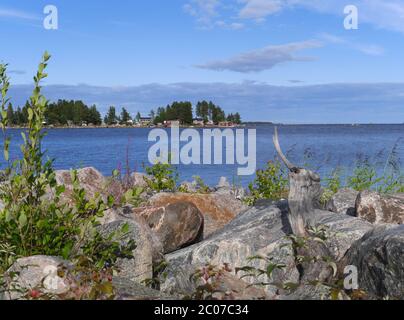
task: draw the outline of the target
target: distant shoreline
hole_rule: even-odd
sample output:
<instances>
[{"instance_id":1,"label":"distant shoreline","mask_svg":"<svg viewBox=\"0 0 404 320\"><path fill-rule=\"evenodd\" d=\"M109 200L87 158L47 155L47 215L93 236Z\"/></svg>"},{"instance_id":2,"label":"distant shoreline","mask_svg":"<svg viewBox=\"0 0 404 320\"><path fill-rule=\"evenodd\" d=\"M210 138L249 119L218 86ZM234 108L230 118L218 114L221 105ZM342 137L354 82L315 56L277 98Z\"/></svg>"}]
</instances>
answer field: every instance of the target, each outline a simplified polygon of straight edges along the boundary
<instances>
[{"instance_id":1,"label":"distant shoreline","mask_svg":"<svg viewBox=\"0 0 404 320\"><path fill-rule=\"evenodd\" d=\"M152 126L148 127L146 126L142 127L134 126L45 126L42 128L47 129L153 129L157 128L162 129L169 129L172 127L158 126ZM242 123L241 125L227 126L209 125L211 126L202 126L182 125L178 127L180 128L187 128L202 129L229 128L241 128L246 126ZM28 127L24 126L14 126L10 127L7 127L7 129L28 129Z\"/></svg>"},{"instance_id":2,"label":"distant shoreline","mask_svg":"<svg viewBox=\"0 0 404 320\"><path fill-rule=\"evenodd\" d=\"M328 123L320 124L294 124L282 123L260 122L246 122L242 124L229 127L215 125L207 126L203 126L181 125L180 128L208 129L229 129L259 126L265 126L269 125L278 126L347 126L351 127L372 126L403 126L404 123L369 123L351 124L347 123L335 124L326 124ZM170 129L170 127L158 126L145 127L129 126L44 126L44 129L153 129L157 128L164 129ZM28 127L22 126L11 126L6 129L28 129Z\"/></svg>"}]
</instances>

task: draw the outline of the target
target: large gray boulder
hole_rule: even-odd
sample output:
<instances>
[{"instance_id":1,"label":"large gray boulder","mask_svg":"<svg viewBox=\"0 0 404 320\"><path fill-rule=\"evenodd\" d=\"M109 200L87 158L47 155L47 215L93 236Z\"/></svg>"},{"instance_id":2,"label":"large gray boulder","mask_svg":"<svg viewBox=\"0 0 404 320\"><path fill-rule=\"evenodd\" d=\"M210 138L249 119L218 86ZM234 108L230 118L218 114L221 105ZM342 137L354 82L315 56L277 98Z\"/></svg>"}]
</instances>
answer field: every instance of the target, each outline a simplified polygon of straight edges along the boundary
<instances>
[{"instance_id":1,"label":"large gray boulder","mask_svg":"<svg viewBox=\"0 0 404 320\"><path fill-rule=\"evenodd\" d=\"M197 181L188 182L190 181L185 181L180 184L179 190L184 190L184 192L191 193L197 193L199 189L198 190L198 186L196 182Z\"/></svg>"},{"instance_id":2,"label":"large gray boulder","mask_svg":"<svg viewBox=\"0 0 404 320\"><path fill-rule=\"evenodd\" d=\"M355 205L357 197L359 192L351 189L341 189L335 194L331 198L326 205L326 210L328 210L336 213L345 214L353 216L355 215Z\"/></svg>"},{"instance_id":3,"label":"large gray boulder","mask_svg":"<svg viewBox=\"0 0 404 320\"><path fill-rule=\"evenodd\" d=\"M355 243L349 251L344 259L344 264L358 267L359 289L363 290L368 294L376 298L383 298L388 297L394 299L404 299L404 226L381 225L369 232L362 238Z\"/></svg>"},{"instance_id":4,"label":"large gray boulder","mask_svg":"<svg viewBox=\"0 0 404 320\"><path fill-rule=\"evenodd\" d=\"M231 186L226 177L220 177L219 181L216 187L217 190L224 189L230 189L231 187Z\"/></svg>"},{"instance_id":5,"label":"large gray boulder","mask_svg":"<svg viewBox=\"0 0 404 320\"><path fill-rule=\"evenodd\" d=\"M32 257L19 258L9 269L5 274L5 288L4 299L9 300L15 300L26 299L35 290L41 294L56 295L60 295L68 292L70 289L69 283L64 279L58 276L58 269L63 266L67 268L72 265L68 262L61 259L62 258L47 256L30 256Z\"/></svg>"},{"instance_id":6,"label":"large gray boulder","mask_svg":"<svg viewBox=\"0 0 404 320\"><path fill-rule=\"evenodd\" d=\"M116 221L132 219L134 209L135 208L130 205L124 205L126 206L118 207L114 207L110 208L105 211L104 212L102 217L97 217L97 221L103 225L106 224Z\"/></svg>"},{"instance_id":7,"label":"large gray boulder","mask_svg":"<svg viewBox=\"0 0 404 320\"><path fill-rule=\"evenodd\" d=\"M223 228L213 234L203 241L190 247L172 253L165 256L168 264L168 276L161 288L164 292L190 294L195 291L195 283L190 280L191 276L199 269L207 265L220 267L225 265L234 272L235 268L243 267L249 265L263 269L267 267L267 262L262 260L255 260L250 263L247 258L258 255L265 257L269 256L273 257L273 261L287 265L283 270L275 270L273 277L273 282L299 282L299 273L295 266L292 248L289 240L284 238L291 231L286 219L286 214L274 205L253 208L241 214ZM267 287L269 295L273 296L277 288ZM243 279L251 284L258 279L247 278ZM267 281L266 276L262 281Z\"/></svg>"},{"instance_id":8,"label":"large gray boulder","mask_svg":"<svg viewBox=\"0 0 404 320\"><path fill-rule=\"evenodd\" d=\"M368 191L362 191L359 195L356 201L356 210L357 216L370 222L374 224L385 223L400 224L404 224L404 194L387 195L383 195L376 192Z\"/></svg>"},{"instance_id":9,"label":"large gray boulder","mask_svg":"<svg viewBox=\"0 0 404 320\"><path fill-rule=\"evenodd\" d=\"M138 283L140 283L145 280L153 278L153 267L161 262L163 258L163 247L158 237L153 232L142 217L134 216L130 219L117 220L100 226L100 231L102 235L107 236L111 234L111 233L120 232L126 223L128 226L128 231L124 236L119 239L121 245L127 245L132 239L135 243L136 247L133 251L133 258L123 257L118 257L116 264L119 270L119 276L124 277Z\"/></svg>"},{"instance_id":10,"label":"large gray boulder","mask_svg":"<svg viewBox=\"0 0 404 320\"><path fill-rule=\"evenodd\" d=\"M113 284L116 294L115 300L172 300L178 298L178 297L165 294L159 291L145 286L138 283L134 282L127 278L116 276L113 279Z\"/></svg>"},{"instance_id":11,"label":"large gray boulder","mask_svg":"<svg viewBox=\"0 0 404 320\"><path fill-rule=\"evenodd\" d=\"M241 199L245 197L245 193L246 193L244 188L240 186L231 185L228 181L226 177L221 177L216 187L215 188L215 193L221 195L226 195L234 197L236 199Z\"/></svg>"},{"instance_id":12,"label":"large gray boulder","mask_svg":"<svg viewBox=\"0 0 404 320\"><path fill-rule=\"evenodd\" d=\"M272 275L272 284L300 283L302 275L296 266L294 253L290 241L286 236L291 234L291 228L288 221L287 212L287 202L274 203L259 201L256 206L240 214L223 228L217 231L201 242L192 246L172 253L165 256L169 266L167 270L168 274L167 280L162 284L162 291L188 294L195 290L195 284L190 281L190 277L197 270L208 264L219 267L225 265L233 271L237 268L247 266L264 269L268 266L268 262L263 260L248 261L249 257L258 255L271 258L273 263L285 264L285 269L276 269ZM341 259L354 242L359 239L372 228L371 224L358 218L333 213L326 211L316 210L313 214L313 224L326 226L327 232L327 250L314 250L316 254L325 254L336 260ZM265 288L270 299L287 298L288 294L279 290L279 286L270 285ZM306 276L308 283L313 277L327 279L330 275L328 270L314 270L315 272ZM320 298L320 294L324 295L324 288L315 293L308 294L308 289L302 289L302 298ZM264 276L260 278L245 277L245 281L252 283L259 281L268 282L268 278Z\"/></svg>"},{"instance_id":13,"label":"large gray boulder","mask_svg":"<svg viewBox=\"0 0 404 320\"><path fill-rule=\"evenodd\" d=\"M103 195L106 191L107 180L105 178L98 170L92 167L88 167L77 170L77 178L80 183L80 187L84 189L88 198L94 198L98 194ZM64 198L69 199L73 189L73 186L71 176L71 171L67 170L59 170L55 172L56 180L59 185L66 185L66 190L64 194L63 193Z\"/></svg>"},{"instance_id":14,"label":"large gray boulder","mask_svg":"<svg viewBox=\"0 0 404 320\"><path fill-rule=\"evenodd\" d=\"M321 225L328 228L327 234L327 238L325 241L332 255L335 260L340 260L355 242L373 228L372 224L359 218L357 218L346 215L332 213L320 210L315 210L314 221L314 225Z\"/></svg>"}]
</instances>

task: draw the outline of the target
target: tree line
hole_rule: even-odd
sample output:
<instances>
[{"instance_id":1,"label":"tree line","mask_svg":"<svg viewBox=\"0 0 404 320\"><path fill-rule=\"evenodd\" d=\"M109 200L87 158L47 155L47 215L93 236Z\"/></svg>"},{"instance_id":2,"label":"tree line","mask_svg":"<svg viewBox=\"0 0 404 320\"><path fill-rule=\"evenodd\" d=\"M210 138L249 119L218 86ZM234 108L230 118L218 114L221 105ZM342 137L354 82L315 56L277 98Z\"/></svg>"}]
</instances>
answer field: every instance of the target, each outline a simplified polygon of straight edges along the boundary
<instances>
[{"instance_id":1,"label":"tree line","mask_svg":"<svg viewBox=\"0 0 404 320\"><path fill-rule=\"evenodd\" d=\"M104 123L107 125L113 125L118 124L125 125L129 123L134 120L136 121L134 122L139 122L141 118L140 112L137 112L137 113L134 119L127 110L124 106L121 110L120 114L118 115L116 108L114 106L110 106L104 118Z\"/></svg>"},{"instance_id":2,"label":"tree line","mask_svg":"<svg viewBox=\"0 0 404 320\"><path fill-rule=\"evenodd\" d=\"M84 123L98 126L103 123L107 125L114 125L119 124L124 125L141 120L141 115L139 111L134 118L124 106L119 113L114 106L110 106L104 118L102 118L101 114L97 109L96 105L88 106L83 102L79 100L59 100L56 102L49 103L45 113L45 120L47 125L61 126L72 125L80 126ZM156 111L152 110L149 115L152 123L157 124L172 120L179 120L182 124L189 125L193 123L194 112L192 103L188 101L176 101L165 107L159 107ZM203 101L199 101L196 106L195 115L206 123L212 121L215 125L223 121L227 121L239 124L241 123L241 118L239 113L231 113L227 115L220 107L211 102ZM25 126L28 122L28 115L29 101L22 107L18 106L15 110L11 103L8 104L7 113L10 125L15 126Z\"/></svg>"},{"instance_id":3,"label":"tree line","mask_svg":"<svg viewBox=\"0 0 404 320\"><path fill-rule=\"evenodd\" d=\"M154 124L162 123L165 121L175 120L179 120L183 124L188 124L188 125L193 123L193 108L192 103L187 101L183 102L176 102L166 106L165 108L163 107L158 108L156 113L153 109L150 114L153 120ZM196 116L202 119L206 125L210 121L217 125L220 122L227 121L232 122L236 124L241 124L241 117L239 113L231 114L226 115L223 109L210 101L208 102L204 100L197 103L195 112Z\"/></svg>"},{"instance_id":4,"label":"tree line","mask_svg":"<svg viewBox=\"0 0 404 320\"><path fill-rule=\"evenodd\" d=\"M82 125L84 122L88 124L101 125L102 123L101 115L94 104L89 107L81 101L65 100L59 100L56 102L48 104L45 113L45 122L49 125L61 126L66 125ZM22 108L18 106L15 110L10 102L7 108L7 114L10 125L19 126L25 126L28 122L28 109L30 105L28 101Z\"/></svg>"}]
</instances>

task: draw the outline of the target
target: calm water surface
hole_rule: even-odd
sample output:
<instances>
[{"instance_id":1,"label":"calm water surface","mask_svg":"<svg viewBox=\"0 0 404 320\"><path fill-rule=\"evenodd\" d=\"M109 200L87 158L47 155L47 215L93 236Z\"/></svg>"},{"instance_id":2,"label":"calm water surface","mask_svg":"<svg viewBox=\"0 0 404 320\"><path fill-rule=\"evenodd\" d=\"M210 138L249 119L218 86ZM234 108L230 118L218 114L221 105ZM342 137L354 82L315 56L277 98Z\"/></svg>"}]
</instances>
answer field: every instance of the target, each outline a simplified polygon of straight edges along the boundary
<instances>
[{"instance_id":1,"label":"calm water surface","mask_svg":"<svg viewBox=\"0 0 404 320\"><path fill-rule=\"evenodd\" d=\"M352 170L359 159L368 159L382 173L394 147L396 160L400 163L404 156L404 125L362 125L358 126L346 125L284 125L279 127L280 139L282 147L292 162L301 165L309 166L319 172L323 177L329 174L335 167L342 167L348 175ZM49 129L43 145L47 152L48 156L55 159L55 168L60 169L67 169L94 166L105 175L110 175L114 169L125 167L128 162L132 170L143 171L144 164L148 165L148 150L155 142L148 142L148 134L151 129ZM178 165L181 180L190 180L195 175L200 175L208 185L215 185L220 176L226 176L230 182L240 183L244 185L253 180L254 176L237 177L237 165ZM274 158L275 152L272 142L273 125L260 125L252 128L257 129L257 167L262 168L267 161ZM19 156L19 145L22 141L19 130L9 130L12 138L11 159Z\"/></svg>"}]
</instances>

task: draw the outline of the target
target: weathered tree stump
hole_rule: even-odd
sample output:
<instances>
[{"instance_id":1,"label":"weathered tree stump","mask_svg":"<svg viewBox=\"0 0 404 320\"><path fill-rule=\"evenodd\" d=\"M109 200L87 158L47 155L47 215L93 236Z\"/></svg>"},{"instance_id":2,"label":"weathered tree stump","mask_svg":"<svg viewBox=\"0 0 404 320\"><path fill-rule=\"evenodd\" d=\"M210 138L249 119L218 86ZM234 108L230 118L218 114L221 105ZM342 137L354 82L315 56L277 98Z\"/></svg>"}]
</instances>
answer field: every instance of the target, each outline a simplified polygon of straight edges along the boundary
<instances>
[{"instance_id":1,"label":"weathered tree stump","mask_svg":"<svg viewBox=\"0 0 404 320\"><path fill-rule=\"evenodd\" d=\"M312 224L315 207L315 205L319 198L321 188L319 175L309 170L297 167L290 162L282 152L279 142L277 126L275 128L275 132L273 138L275 148L281 160L282 160L289 170L289 176L290 188L288 200L289 206L289 220L294 234L298 236L307 236L306 227Z\"/></svg>"}]
</instances>

